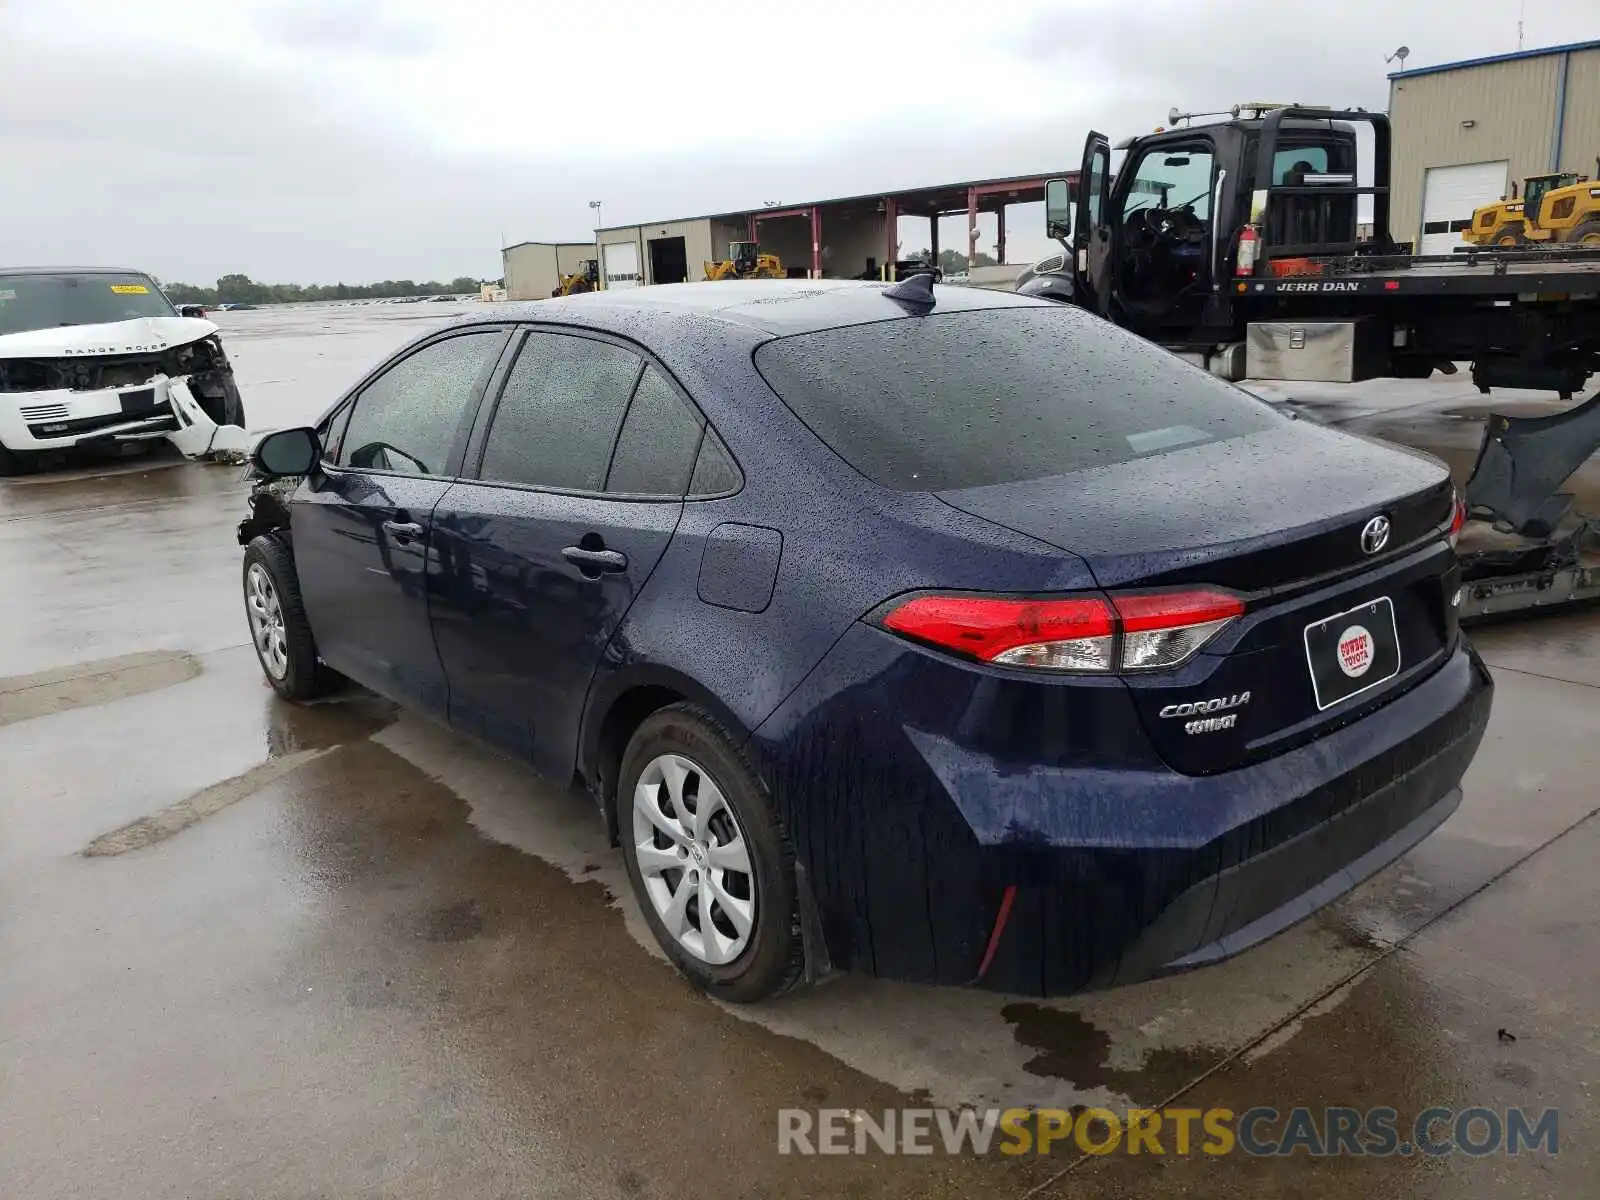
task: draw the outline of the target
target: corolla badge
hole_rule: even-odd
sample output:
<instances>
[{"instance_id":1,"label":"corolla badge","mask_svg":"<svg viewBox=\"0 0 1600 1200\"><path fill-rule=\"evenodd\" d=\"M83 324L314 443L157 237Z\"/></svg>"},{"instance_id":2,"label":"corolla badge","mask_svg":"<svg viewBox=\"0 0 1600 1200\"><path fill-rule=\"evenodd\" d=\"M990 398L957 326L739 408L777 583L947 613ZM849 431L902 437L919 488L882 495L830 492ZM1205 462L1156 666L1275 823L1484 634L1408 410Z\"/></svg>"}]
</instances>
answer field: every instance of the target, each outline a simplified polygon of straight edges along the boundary
<instances>
[{"instance_id":1,"label":"corolla badge","mask_svg":"<svg viewBox=\"0 0 1600 1200\"><path fill-rule=\"evenodd\" d=\"M1185 721L1184 731L1190 735L1213 732L1234 728L1238 714L1227 710L1238 709L1250 703L1251 692L1247 690L1233 695L1210 698L1205 700L1165 705L1160 711L1160 718L1196 718Z\"/></svg>"}]
</instances>

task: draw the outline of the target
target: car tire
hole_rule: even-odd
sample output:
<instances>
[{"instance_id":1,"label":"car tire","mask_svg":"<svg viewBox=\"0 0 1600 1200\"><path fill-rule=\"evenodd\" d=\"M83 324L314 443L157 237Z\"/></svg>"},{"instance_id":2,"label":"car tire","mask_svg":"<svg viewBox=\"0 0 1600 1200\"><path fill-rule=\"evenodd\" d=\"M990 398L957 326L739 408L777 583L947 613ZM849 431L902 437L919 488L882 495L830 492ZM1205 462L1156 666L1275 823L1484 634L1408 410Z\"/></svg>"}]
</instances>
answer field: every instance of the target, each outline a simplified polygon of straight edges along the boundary
<instances>
[{"instance_id":1,"label":"car tire","mask_svg":"<svg viewBox=\"0 0 1600 1200\"><path fill-rule=\"evenodd\" d=\"M320 661L304 608L292 555L284 540L269 534L255 537L245 549L242 571L242 583L248 626L259 663L269 684L282 698L296 702L314 699L335 689L341 678Z\"/></svg>"},{"instance_id":2,"label":"car tire","mask_svg":"<svg viewBox=\"0 0 1600 1200\"><path fill-rule=\"evenodd\" d=\"M679 702L657 711L640 724L624 752L618 781L617 816L625 867L648 925L666 955L686 977L715 998L742 1004L783 994L802 977L804 960L792 847L768 791L736 741L712 715L698 706ZM668 763L688 770L675 786L704 814L706 828L686 802L680 813L671 804L674 786ZM673 834L645 815L652 803L663 800L655 815L682 820ZM741 935L736 917L748 901L748 931ZM705 812L706 782L712 785L713 806ZM678 869L661 866L675 855L685 865ZM712 895L709 909L700 909L701 896ZM708 941L703 913L710 913L711 933ZM688 889L689 900L676 905L681 889ZM747 871L737 870L740 845Z\"/></svg>"}]
</instances>

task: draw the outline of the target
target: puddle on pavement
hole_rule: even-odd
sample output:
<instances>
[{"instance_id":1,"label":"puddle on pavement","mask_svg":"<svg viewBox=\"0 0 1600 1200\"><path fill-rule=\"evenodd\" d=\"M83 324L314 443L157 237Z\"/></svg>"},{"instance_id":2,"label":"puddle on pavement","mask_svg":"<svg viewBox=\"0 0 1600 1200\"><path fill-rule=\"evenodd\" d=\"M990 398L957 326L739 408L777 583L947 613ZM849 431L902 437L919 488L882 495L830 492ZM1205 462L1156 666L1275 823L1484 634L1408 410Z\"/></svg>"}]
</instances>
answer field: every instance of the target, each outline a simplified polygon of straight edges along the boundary
<instances>
[{"instance_id":1,"label":"puddle on pavement","mask_svg":"<svg viewBox=\"0 0 1600 1200\"><path fill-rule=\"evenodd\" d=\"M266 761L240 774L214 784L155 813L138 819L91 842L82 852L87 857L109 857L123 854L167 840L192 825L252 795L331 750L300 750Z\"/></svg>"},{"instance_id":2,"label":"puddle on pavement","mask_svg":"<svg viewBox=\"0 0 1600 1200\"><path fill-rule=\"evenodd\" d=\"M156 691L196 678L201 672L201 664L194 655L178 651L147 651L24 675L0 678L0 726L93 705L98 705Z\"/></svg>"},{"instance_id":3,"label":"puddle on pavement","mask_svg":"<svg viewBox=\"0 0 1600 1200\"><path fill-rule=\"evenodd\" d=\"M1023 1066L1032 1075L1069 1080L1083 1087L1108 1087L1129 1095L1145 1093L1156 1080L1188 1081L1218 1060L1226 1051L1212 1047L1152 1049L1137 1071L1116 1070L1108 1065L1112 1060L1110 1036L1077 1012L1034 1002L1006 1003L1001 1015L1013 1024L1016 1041L1036 1053Z\"/></svg>"},{"instance_id":4,"label":"puddle on pavement","mask_svg":"<svg viewBox=\"0 0 1600 1200\"><path fill-rule=\"evenodd\" d=\"M94 839L82 850L85 857L114 857L164 841L199 822L255 794L316 759L339 748L365 739L394 720L395 706L364 691L356 690L314 705L294 705L275 698L269 702L267 733L268 759L242 772L210 785L159 810ZM192 662L198 674L198 664L188 655L176 656Z\"/></svg>"}]
</instances>

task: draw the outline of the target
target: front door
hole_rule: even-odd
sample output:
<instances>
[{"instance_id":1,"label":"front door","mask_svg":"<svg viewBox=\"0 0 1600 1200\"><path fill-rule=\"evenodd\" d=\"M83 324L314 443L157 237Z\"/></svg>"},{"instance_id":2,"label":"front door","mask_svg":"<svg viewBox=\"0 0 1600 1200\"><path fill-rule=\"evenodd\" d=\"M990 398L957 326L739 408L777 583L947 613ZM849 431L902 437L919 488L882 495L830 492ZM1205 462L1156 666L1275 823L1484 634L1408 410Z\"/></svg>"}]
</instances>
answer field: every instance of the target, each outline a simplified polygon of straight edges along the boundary
<instances>
[{"instance_id":1,"label":"front door","mask_svg":"<svg viewBox=\"0 0 1600 1200\"><path fill-rule=\"evenodd\" d=\"M1087 136L1080 172L1074 228L1074 273L1075 293L1083 307L1106 316L1110 315L1110 276L1113 250L1112 231L1108 219L1111 180L1109 143L1105 135L1092 131Z\"/></svg>"},{"instance_id":2,"label":"front door","mask_svg":"<svg viewBox=\"0 0 1600 1200\"><path fill-rule=\"evenodd\" d=\"M433 340L386 367L360 390L338 445L328 448L323 467L296 492L291 508L291 532L305 610L322 658L332 667L385 696L443 715L448 705L445 679L428 622L428 591L438 573L429 535L435 506L450 486L480 391L506 341L506 329L490 327Z\"/></svg>"},{"instance_id":3,"label":"front door","mask_svg":"<svg viewBox=\"0 0 1600 1200\"><path fill-rule=\"evenodd\" d=\"M451 684L451 724L507 747L552 777L564 779L572 772L584 700L602 653L658 563L677 526L704 424L696 409L659 368L615 341L538 329L529 332L496 404L483 444L479 482L462 481L449 490L435 512L435 535L445 575L432 606L435 635Z\"/></svg>"}]
</instances>

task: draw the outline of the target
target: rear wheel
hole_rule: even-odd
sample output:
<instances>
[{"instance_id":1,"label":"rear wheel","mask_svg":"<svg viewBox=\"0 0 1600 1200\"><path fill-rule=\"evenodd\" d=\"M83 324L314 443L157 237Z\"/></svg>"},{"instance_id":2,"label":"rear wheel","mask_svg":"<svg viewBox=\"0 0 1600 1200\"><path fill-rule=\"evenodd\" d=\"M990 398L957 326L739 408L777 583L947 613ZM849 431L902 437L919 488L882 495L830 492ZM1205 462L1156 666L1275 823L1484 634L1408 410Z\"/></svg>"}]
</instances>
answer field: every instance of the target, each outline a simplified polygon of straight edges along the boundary
<instances>
[{"instance_id":1,"label":"rear wheel","mask_svg":"<svg viewBox=\"0 0 1600 1200\"><path fill-rule=\"evenodd\" d=\"M710 714L694 705L674 704L648 717L634 734L623 757L617 797L620 838L630 880L650 928L665 953L685 976L712 995L732 1002L750 1002L781 994L799 979L803 965L792 849L767 791L735 741Z\"/></svg>"},{"instance_id":2,"label":"rear wheel","mask_svg":"<svg viewBox=\"0 0 1600 1200\"><path fill-rule=\"evenodd\" d=\"M1508 226L1503 228L1495 234L1493 240L1495 245L1505 247L1517 246L1525 244L1527 240L1521 228L1517 226Z\"/></svg>"},{"instance_id":3,"label":"rear wheel","mask_svg":"<svg viewBox=\"0 0 1600 1200\"><path fill-rule=\"evenodd\" d=\"M1569 240L1570 244L1575 244L1590 247L1600 247L1600 218L1588 218L1575 226Z\"/></svg>"},{"instance_id":4,"label":"rear wheel","mask_svg":"<svg viewBox=\"0 0 1600 1200\"><path fill-rule=\"evenodd\" d=\"M253 645L267 681L281 697L294 701L309 700L333 690L340 677L319 661L312 633L305 614L292 555L280 538L265 534L252 540L245 550L242 579L246 614Z\"/></svg>"}]
</instances>

